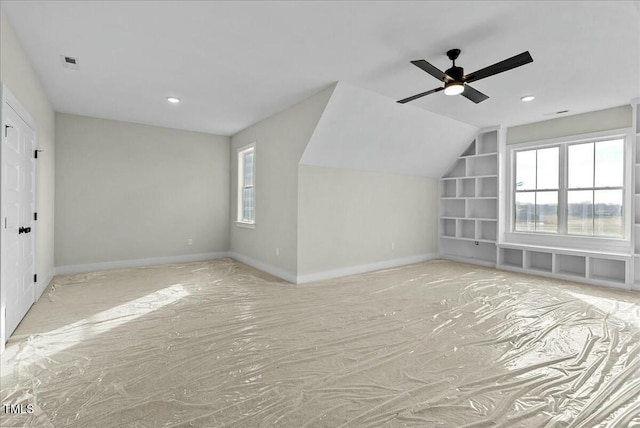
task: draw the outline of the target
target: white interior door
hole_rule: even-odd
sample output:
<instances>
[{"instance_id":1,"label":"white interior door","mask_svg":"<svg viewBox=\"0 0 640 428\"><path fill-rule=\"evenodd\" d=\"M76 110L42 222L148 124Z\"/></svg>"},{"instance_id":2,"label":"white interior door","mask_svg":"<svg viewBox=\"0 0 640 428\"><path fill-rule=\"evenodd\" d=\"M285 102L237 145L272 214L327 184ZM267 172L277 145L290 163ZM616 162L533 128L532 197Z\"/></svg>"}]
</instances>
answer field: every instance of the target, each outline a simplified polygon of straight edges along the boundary
<instances>
[{"instance_id":1,"label":"white interior door","mask_svg":"<svg viewBox=\"0 0 640 428\"><path fill-rule=\"evenodd\" d=\"M6 310L3 331L5 341L11 335L35 300L34 281L34 230L35 194L35 162L34 158L35 142L35 133L10 105L5 103L2 109L2 142L1 163L2 179L1 196L2 200L1 237L2 254L1 259L1 306Z\"/></svg>"}]
</instances>

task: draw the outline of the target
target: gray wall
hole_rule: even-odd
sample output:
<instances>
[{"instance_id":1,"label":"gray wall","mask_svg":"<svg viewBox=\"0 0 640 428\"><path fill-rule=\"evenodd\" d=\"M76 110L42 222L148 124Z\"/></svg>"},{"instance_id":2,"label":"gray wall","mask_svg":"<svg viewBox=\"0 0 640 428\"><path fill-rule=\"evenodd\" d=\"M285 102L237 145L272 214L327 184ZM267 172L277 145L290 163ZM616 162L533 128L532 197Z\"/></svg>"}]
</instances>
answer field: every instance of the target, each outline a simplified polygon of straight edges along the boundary
<instances>
[{"instance_id":1,"label":"gray wall","mask_svg":"<svg viewBox=\"0 0 640 428\"><path fill-rule=\"evenodd\" d=\"M404 259L437 254L438 236L438 179L407 175L310 166L299 166L298 275L306 275L399 259Z\"/></svg>"},{"instance_id":2,"label":"gray wall","mask_svg":"<svg viewBox=\"0 0 640 428\"><path fill-rule=\"evenodd\" d=\"M23 50L11 24L0 6L0 81L6 85L32 117L36 123L38 135L37 146L42 152L37 165L36 201L39 218L36 228L36 246L35 251L36 271L40 279L36 289L41 292L46 286L46 282L54 274L54 204L55 146L55 127L54 110L37 76Z\"/></svg>"},{"instance_id":3,"label":"gray wall","mask_svg":"<svg viewBox=\"0 0 640 428\"><path fill-rule=\"evenodd\" d=\"M296 276L297 268L298 174L298 163L334 88L331 87L282 112L272 116L240 132L232 137L231 160L231 185L230 202L231 212L230 249L233 255L244 257L268 266L258 266L263 268L270 267L272 272L290 279ZM256 200L255 229L241 228L234 223L237 217L237 148L256 142L255 163L255 188ZM276 247L280 252L276 255Z\"/></svg>"},{"instance_id":4,"label":"gray wall","mask_svg":"<svg viewBox=\"0 0 640 428\"><path fill-rule=\"evenodd\" d=\"M96 263L227 251L229 245L229 137L64 114L56 114L56 183L55 262L57 267ZM189 238L193 239L193 246L186 245Z\"/></svg>"},{"instance_id":5,"label":"gray wall","mask_svg":"<svg viewBox=\"0 0 640 428\"><path fill-rule=\"evenodd\" d=\"M507 128L507 144L515 144L530 141L535 141L570 136L589 133L630 127L632 123L631 118L632 111L630 105L617 107L564 117Z\"/></svg>"}]
</instances>

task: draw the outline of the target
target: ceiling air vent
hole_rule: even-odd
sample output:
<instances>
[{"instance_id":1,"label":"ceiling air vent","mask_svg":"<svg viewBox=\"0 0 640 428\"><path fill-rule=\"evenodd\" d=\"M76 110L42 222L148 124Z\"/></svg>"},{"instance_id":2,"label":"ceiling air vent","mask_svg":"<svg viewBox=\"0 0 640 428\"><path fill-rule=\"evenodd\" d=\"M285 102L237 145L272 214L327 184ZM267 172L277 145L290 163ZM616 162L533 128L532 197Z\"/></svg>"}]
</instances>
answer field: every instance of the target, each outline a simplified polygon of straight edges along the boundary
<instances>
[{"instance_id":1,"label":"ceiling air vent","mask_svg":"<svg viewBox=\"0 0 640 428\"><path fill-rule=\"evenodd\" d=\"M62 55L61 58L64 67L69 68L75 70L79 70L79 62L77 58Z\"/></svg>"},{"instance_id":2,"label":"ceiling air vent","mask_svg":"<svg viewBox=\"0 0 640 428\"><path fill-rule=\"evenodd\" d=\"M545 112L544 116L552 116L557 115L564 114L569 112L569 110L563 110L554 112L546 113Z\"/></svg>"}]
</instances>

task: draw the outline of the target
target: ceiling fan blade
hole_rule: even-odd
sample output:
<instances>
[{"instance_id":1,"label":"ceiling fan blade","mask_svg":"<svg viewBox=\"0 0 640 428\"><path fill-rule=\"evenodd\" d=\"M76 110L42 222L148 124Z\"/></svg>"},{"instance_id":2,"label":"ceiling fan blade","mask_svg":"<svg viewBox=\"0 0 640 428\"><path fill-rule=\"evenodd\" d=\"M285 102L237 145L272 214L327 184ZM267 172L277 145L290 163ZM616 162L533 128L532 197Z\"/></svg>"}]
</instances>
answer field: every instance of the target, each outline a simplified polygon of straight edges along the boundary
<instances>
[{"instance_id":1,"label":"ceiling fan blade","mask_svg":"<svg viewBox=\"0 0 640 428\"><path fill-rule=\"evenodd\" d=\"M481 92L475 89L468 85L464 85L464 90L461 94L461 95L477 104L489 98L488 96Z\"/></svg>"},{"instance_id":2,"label":"ceiling fan blade","mask_svg":"<svg viewBox=\"0 0 640 428\"><path fill-rule=\"evenodd\" d=\"M417 94L407 98L397 101L399 103L403 104L414 100L436 92L442 91L445 88L441 87L432 90Z\"/></svg>"},{"instance_id":3,"label":"ceiling fan blade","mask_svg":"<svg viewBox=\"0 0 640 428\"><path fill-rule=\"evenodd\" d=\"M528 51L522 53L502 61L466 75L463 80L468 83L470 83L496 74L501 73L534 61Z\"/></svg>"},{"instance_id":4,"label":"ceiling fan blade","mask_svg":"<svg viewBox=\"0 0 640 428\"><path fill-rule=\"evenodd\" d=\"M441 81L445 81L446 77L445 73L425 60L416 60L410 62L424 71L428 73L437 79Z\"/></svg>"}]
</instances>

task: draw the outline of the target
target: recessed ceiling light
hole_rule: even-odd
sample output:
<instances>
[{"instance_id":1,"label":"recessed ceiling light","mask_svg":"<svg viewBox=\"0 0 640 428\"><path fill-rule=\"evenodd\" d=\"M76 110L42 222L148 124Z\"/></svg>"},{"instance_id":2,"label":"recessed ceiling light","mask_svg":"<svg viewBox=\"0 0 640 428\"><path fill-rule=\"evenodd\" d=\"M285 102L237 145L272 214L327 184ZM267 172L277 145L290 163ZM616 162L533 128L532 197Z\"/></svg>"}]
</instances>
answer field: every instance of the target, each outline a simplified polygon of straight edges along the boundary
<instances>
[{"instance_id":1,"label":"recessed ceiling light","mask_svg":"<svg viewBox=\"0 0 640 428\"><path fill-rule=\"evenodd\" d=\"M176 104L180 102L180 99L175 97L167 97L167 101L171 103Z\"/></svg>"},{"instance_id":2,"label":"recessed ceiling light","mask_svg":"<svg viewBox=\"0 0 640 428\"><path fill-rule=\"evenodd\" d=\"M536 97L532 95L529 95L521 97L521 101L525 102L529 102L534 100L535 98Z\"/></svg>"}]
</instances>

